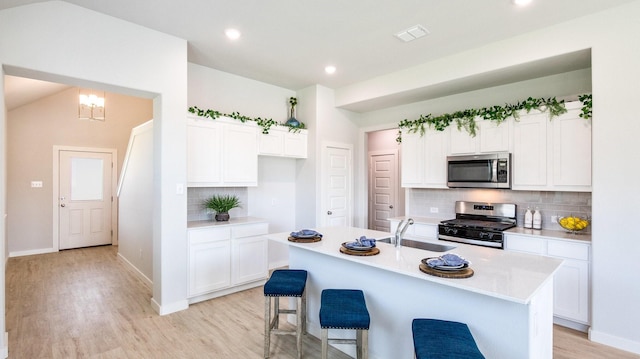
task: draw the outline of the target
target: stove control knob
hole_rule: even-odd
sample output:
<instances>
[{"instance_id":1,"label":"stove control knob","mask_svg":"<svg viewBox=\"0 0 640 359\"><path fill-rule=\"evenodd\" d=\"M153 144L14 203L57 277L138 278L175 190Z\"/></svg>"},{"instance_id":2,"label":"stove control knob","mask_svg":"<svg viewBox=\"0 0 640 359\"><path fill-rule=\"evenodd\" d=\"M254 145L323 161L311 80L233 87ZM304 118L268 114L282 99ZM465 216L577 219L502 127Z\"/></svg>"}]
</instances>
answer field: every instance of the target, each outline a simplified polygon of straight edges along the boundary
<instances>
[{"instance_id":1,"label":"stove control knob","mask_svg":"<svg viewBox=\"0 0 640 359\"><path fill-rule=\"evenodd\" d=\"M479 234L479 238L482 239L487 239L491 240L493 236L493 233L487 232L480 232Z\"/></svg>"},{"instance_id":2,"label":"stove control knob","mask_svg":"<svg viewBox=\"0 0 640 359\"><path fill-rule=\"evenodd\" d=\"M457 232L457 229L456 228L452 228L449 227L445 228L446 235L447 234L454 234L454 236Z\"/></svg>"}]
</instances>

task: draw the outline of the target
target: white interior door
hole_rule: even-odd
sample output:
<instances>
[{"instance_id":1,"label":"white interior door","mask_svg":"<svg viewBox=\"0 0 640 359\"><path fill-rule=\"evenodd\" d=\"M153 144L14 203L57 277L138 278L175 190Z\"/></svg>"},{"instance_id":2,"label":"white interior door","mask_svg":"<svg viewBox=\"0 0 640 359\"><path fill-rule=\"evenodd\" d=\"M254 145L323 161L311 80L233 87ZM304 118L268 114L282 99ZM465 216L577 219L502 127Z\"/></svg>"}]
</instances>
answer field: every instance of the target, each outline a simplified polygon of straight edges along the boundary
<instances>
[{"instance_id":1,"label":"white interior door","mask_svg":"<svg viewBox=\"0 0 640 359\"><path fill-rule=\"evenodd\" d=\"M112 153L105 152L59 151L59 158L59 249L67 249L108 244L112 244Z\"/></svg>"},{"instance_id":2,"label":"white interior door","mask_svg":"<svg viewBox=\"0 0 640 359\"><path fill-rule=\"evenodd\" d=\"M369 228L376 230L390 232L390 224L388 218L397 216L397 209L398 205L397 200L398 195L397 190L398 177L397 168L397 157L395 153L371 153L369 162L370 170L369 205Z\"/></svg>"},{"instance_id":3,"label":"white interior door","mask_svg":"<svg viewBox=\"0 0 640 359\"><path fill-rule=\"evenodd\" d=\"M352 226L352 213L353 193L352 186L353 182L352 175L352 163L351 156L352 150L347 146L343 147L339 146L330 145L323 147L323 195L321 219L320 223L324 226Z\"/></svg>"}]
</instances>

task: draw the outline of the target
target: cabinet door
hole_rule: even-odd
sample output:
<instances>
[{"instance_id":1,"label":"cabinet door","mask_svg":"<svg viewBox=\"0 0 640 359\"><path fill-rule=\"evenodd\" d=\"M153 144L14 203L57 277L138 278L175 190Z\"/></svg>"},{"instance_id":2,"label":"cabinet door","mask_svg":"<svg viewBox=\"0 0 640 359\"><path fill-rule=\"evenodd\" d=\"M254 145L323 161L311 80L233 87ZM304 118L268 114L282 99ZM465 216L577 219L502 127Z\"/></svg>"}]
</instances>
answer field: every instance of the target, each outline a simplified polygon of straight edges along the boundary
<instances>
[{"instance_id":1,"label":"cabinet door","mask_svg":"<svg viewBox=\"0 0 640 359\"><path fill-rule=\"evenodd\" d=\"M284 133L276 130L271 130L269 134L258 134L259 142L259 155L276 156L281 156L284 151L284 139L283 141Z\"/></svg>"},{"instance_id":2,"label":"cabinet door","mask_svg":"<svg viewBox=\"0 0 640 359\"><path fill-rule=\"evenodd\" d=\"M224 128L223 149L223 181L225 185L236 186L257 186L258 159L257 140L257 129L253 126L249 126L226 124Z\"/></svg>"},{"instance_id":3,"label":"cabinet door","mask_svg":"<svg viewBox=\"0 0 640 359\"><path fill-rule=\"evenodd\" d=\"M473 154L477 152L478 148L478 134L474 137L469 134L465 129L458 130L455 124L452 124L450 131L450 153L454 155Z\"/></svg>"},{"instance_id":4,"label":"cabinet door","mask_svg":"<svg viewBox=\"0 0 640 359\"><path fill-rule=\"evenodd\" d=\"M486 120L478 121L478 131L480 139L480 144L479 149L481 153L509 151L509 144L511 136L510 129L511 125L511 121L506 121L499 124L495 121Z\"/></svg>"},{"instance_id":5,"label":"cabinet door","mask_svg":"<svg viewBox=\"0 0 640 359\"><path fill-rule=\"evenodd\" d=\"M547 153L547 136L548 114L539 114L523 115L519 120L513 123L513 157L512 189L535 190L544 189L548 186L547 171L548 154Z\"/></svg>"},{"instance_id":6,"label":"cabinet door","mask_svg":"<svg viewBox=\"0 0 640 359\"><path fill-rule=\"evenodd\" d=\"M574 109L561 116L552 120L553 136L553 153L554 157L553 170L553 185L558 190L578 190L591 191L591 121L579 117L579 109Z\"/></svg>"},{"instance_id":7,"label":"cabinet door","mask_svg":"<svg viewBox=\"0 0 640 359\"><path fill-rule=\"evenodd\" d=\"M218 185L222 182L221 170L221 125L212 121L204 122L204 120L189 120L187 128L187 180L189 186L205 186Z\"/></svg>"},{"instance_id":8,"label":"cabinet door","mask_svg":"<svg viewBox=\"0 0 640 359\"><path fill-rule=\"evenodd\" d=\"M284 133L284 149L283 153L285 157L302 158L307 158L307 135L306 131L297 133L289 133L288 131Z\"/></svg>"},{"instance_id":9,"label":"cabinet door","mask_svg":"<svg viewBox=\"0 0 640 359\"><path fill-rule=\"evenodd\" d=\"M402 136L401 159L401 183L402 187L419 187L423 186L425 163L424 164L425 154L424 140L419 133L411 133L403 132Z\"/></svg>"},{"instance_id":10,"label":"cabinet door","mask_svg":"<svg viewBox=\"0 0 640 359\"><path fill-rule=\"evenodd\" d=\"M425 160L424 187L431 188L447 188L447 163L446 159L449 152L449 142L450 132L448 128L443 131L429 130L424 134L425 146L424 154Z\"/></svg>"},{"instance_id":11,"label":"cabinet door","mask_svg":"<svg viewBox=\"0 0 640 359\"><path fill-rule=\"evenodd\" d=\"M234 238L232 252L232 283L236 285L267 278L268 272L267 254L268 254L266 237L256 237Z\"/></svg>"},{"instance_id":12,"label":"cabinet door","mask_svg":"<svg viewBox=\"0 0 640 359\"><path fill-rule=\"evenodd\" d=\"M546 253L546 247L547 241L544 239L527 236L523 236L509 233L505 235L505 241L504 246L506 250L522 252L534 254L545 255Z\"/></svg>"},{"instance_id":13,"label":"cabinet door","mask_svg":"<svg viewBox=\"0 0 640 359\"><path fill-rule=\"evenodd\" d=\"M231 286L231 249L230 240L226 240L195 243L191 243L189 247L189 295L193 296L225 288Z\"/></svg>"},{"instance_id":14,"label":"cabinet door","mask_svg":"<svg viewBox=\"0 0 640 359\"><path fill-rule=\"evenodd\" d=\"M581 322L585 324L589 324L589 269L588 262L584 261L565 259L563 264L556 273L554 279L554 315L575 321Z\"/></svg>"}]
</instances>

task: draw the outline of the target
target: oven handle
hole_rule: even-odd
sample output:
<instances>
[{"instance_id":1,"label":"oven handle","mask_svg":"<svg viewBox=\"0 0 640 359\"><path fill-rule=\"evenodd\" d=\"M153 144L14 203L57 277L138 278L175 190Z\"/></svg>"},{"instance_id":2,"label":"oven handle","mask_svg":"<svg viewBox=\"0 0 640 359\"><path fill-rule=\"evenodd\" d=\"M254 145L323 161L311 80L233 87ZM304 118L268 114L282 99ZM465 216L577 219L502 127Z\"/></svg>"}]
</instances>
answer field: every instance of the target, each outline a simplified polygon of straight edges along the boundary
<instances>
[{"instance_id":1,"label":"oven handle","mask_svg":"<svg viewBox=\"0 0 640 359\"><path fill-rule=\"evenodd\" d=\"M460 243L471 244L488 247L503 249L503 241L496 242L484 240L474 240L466 238L457 237L445 235L439 235L437 239L442 240L456 242Z\"/></svg>"},{"instance_id":2,"label":"oven handle","mask_svg":"<svg viewBox=\"0 0 640 359\"><path fill-rule=\"evenodd\" d=\"M498 160L492 160L490 161L491 165L491 173L492 177L489 182L496 183L498 182Z\"/></svg>"}]
</instances>

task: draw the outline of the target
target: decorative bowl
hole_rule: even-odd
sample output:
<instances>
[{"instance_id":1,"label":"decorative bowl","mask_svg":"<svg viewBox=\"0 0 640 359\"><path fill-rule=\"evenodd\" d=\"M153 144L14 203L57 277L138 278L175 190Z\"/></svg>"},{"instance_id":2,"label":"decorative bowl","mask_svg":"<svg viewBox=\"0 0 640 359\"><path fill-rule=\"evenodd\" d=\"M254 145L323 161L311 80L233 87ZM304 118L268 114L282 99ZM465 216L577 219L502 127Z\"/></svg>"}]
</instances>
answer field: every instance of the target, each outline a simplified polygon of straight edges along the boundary
<instances>
[{"instance_id":1,"label":"decorative bowl","mask_svg":"<svg viewBox=\"0 0 640 359\"><path fill-rule=\"evenodd\" d=\"M568 216L566 217L560 217L558 220L558 224L563 228L572 233L578 233L586 228L590 225L590 221L588 218L584 218L576 216Z\"/></svg>"}]
</instances>

